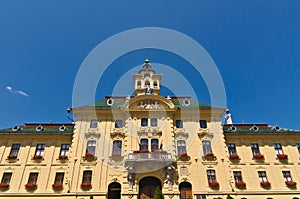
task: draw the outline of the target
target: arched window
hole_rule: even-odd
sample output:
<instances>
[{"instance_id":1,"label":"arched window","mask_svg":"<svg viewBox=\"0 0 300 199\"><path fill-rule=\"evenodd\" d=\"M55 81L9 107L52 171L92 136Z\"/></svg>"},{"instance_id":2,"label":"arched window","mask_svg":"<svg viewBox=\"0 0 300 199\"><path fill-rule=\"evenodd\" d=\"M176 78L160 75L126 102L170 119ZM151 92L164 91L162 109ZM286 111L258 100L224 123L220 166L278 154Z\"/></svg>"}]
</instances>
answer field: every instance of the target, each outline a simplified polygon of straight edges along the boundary
<instances>
[{"instance_id":1,"label":"arched window","mask_svg":"<svg viewBox=\"0 0 300 199\"><path fill-rule=\"evenodd\" d=\"M150 81L146 80L148 81L145 81L145 87L150 86Z\"/></svg>"},{"instance_id":2,"label":"arched window","mask_svg":"<svg viewBox=\"0 0 300 199\"><path fill-rule=\"evenodd\" d=\"M211 144L211 142L207 140L203 140L202 143L203 151L204 155L207 155L208 153L212 153Z\"/></svg>"},{"instance_id":3,"label":"arched window","mask_svg":"<svg viewBox=\"0 0 300 199\"><path fill-rule=\"evenodd\" d=\"M87 146L86 153L91 153L89 154L95 155L96 147L96 141L92 140L91 140L87 142Z\"/></svg>"},{"instance_id":4,"label":"arched window","mask_svg":"<svg viewBox=\"0 0 300 199\"><path fill-rule=\"evenodd\" d=\"M137 81L137 88L141 88L141 81Z\"/></svg>"},{"instance_id":5,"label":"arched window","mask_svg":"<svg viewBox=\"0 0 300 199\"><path fill-rule=\"evenodd\" d=\"M158 85L157 81L154 81L153 84L154 88L157 88L158 86Z\"/></svg>"},{"instance_id":6,"label":"arched window","mask_svg":"<svg viewBox=\"0 0 300 199\"><path fill-rule=\"evenodd\" d=\"M183 140L178 140L177 143L177 150L178 156L182 156L187 154L186 149L186 142Z\"/></svg>"},{"instance_id":7,"label":"arched window","mask_svg":"<svg viewBox=\"0 0 300 199\"><path fill-rule=\"evenodd\" d=\"M121 156L122 150L122 141L118 140L114 140L116 141L113 141L113 147L112 156Z\"/></svg>"}]
</instances>

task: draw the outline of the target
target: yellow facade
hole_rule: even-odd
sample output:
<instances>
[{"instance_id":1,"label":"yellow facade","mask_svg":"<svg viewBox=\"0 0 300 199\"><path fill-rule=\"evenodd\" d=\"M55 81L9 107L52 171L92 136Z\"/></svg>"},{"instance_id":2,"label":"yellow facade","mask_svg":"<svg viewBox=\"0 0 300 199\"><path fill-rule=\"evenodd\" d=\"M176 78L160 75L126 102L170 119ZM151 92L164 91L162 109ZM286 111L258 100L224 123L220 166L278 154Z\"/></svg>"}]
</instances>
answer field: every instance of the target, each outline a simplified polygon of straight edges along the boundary
<instances>
[{"instance_id":1,"label":"yellow facade","mask_svg":"<svg viewBox=\"0 0 300 199\"><path fill-rule=\"evenodd\" d=\"M155 73L147 59L139 73L133 76L134 84L134 96L108 96L104 99L89 105L71 109L76 118L75 125L40 124L29 124L11 129L0 130L0 152L1 158L0 177L2 181L0 185L0 198L40 198L123 199L145 199L152 198L156 187L160 188L165 198L173 199L186 198L204 199L225 198L229 195L234 198L245 198L249 199L270 198L290 199L300 197L300 192L295 183L300 182L299 151L297 147L300 142L300 132L262 125L247 125L243 124L223 125L221 119L225 109L212 107L194 100L188 97L168 97L160 95L160 87L161 75ZM21 144L16 157L10 157L13 151L14 144ZM34 183L37 187L32 188L24 187L30 180L35 179ZM37 156L42 146L37 144L45 144L41 157ZM9 182L5 184L7 180L7 173L12 173ZM68 152L66 153L64 144L69 144ZM43 130L35 128L43 126Z\"/></svg>"}]
</instances>

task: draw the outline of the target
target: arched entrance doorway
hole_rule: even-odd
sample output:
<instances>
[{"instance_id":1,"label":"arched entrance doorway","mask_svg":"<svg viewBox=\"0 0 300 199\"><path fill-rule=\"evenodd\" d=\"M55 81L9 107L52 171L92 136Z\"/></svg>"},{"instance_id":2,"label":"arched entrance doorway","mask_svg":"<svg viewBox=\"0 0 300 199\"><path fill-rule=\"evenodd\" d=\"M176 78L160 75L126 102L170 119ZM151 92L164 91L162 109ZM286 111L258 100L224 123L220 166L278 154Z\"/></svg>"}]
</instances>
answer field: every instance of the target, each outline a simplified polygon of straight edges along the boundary
<instances>
[{"instance_id":1,"label":"arched entrance doorway","mask_svg":"<svg viewBox=\"0 0 300 199\"><path fill-rule=\"evenodd\" d=\"M183 182L179 184L180 198L181 199L190 199L194 198L192 196L192 185L188 182Z\"/></svg>"},{"instance_id":2,"label":"arched entrance doorway","mask_svg":"<svg viewBox=\"0 0 300 199\"><path fill-rule=\"evenodd\" d=\"M139 199L153 199L154 197L155 188L158 187L161 189L162 187L161 182L158 178L152 177L144 177L146 178L142 178L139 182Z\"/></svg>"},{"instance_id":3,"label":"arched entrance doorway","mask_svg":"<svg viewBox=\"0 0 300 199\"><path fill-rule=\"evenodd\" d=\"M121 184L117 182L112 182L114 183L110 183L108 187L108 199L121 199Z\"/></svg>"}]
</instances>

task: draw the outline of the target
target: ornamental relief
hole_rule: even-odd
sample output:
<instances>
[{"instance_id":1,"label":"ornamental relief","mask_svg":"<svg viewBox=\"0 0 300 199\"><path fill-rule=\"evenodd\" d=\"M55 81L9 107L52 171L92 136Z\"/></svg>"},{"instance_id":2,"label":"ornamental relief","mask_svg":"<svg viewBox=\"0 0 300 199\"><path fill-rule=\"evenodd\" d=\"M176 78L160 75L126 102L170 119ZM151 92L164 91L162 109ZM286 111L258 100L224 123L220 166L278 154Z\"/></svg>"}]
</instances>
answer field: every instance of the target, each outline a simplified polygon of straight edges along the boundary
<instances>
[{"instance_id":1,"label":"ornamental relief","mask_svg":"<svg viewBox=\"0 0 300 199\"><path fill-rule=\"evenodd\" d=\"M176 133L175 134L175 139L178 140L186 140L189 136L189 134L185 132L181 131Z\"/></svg>"},{"instance_id":2,"label":"ornamental relief","mask_svg":"<svg viewBox=\"0 0 300 199\"><path fill-rule=\"evenodd\" d=\"M97 139L101 137L101 133L99 132L92 132L88 131L88 132L84 134L85 138L88 139Z\"/></svg>"}]
</instances>

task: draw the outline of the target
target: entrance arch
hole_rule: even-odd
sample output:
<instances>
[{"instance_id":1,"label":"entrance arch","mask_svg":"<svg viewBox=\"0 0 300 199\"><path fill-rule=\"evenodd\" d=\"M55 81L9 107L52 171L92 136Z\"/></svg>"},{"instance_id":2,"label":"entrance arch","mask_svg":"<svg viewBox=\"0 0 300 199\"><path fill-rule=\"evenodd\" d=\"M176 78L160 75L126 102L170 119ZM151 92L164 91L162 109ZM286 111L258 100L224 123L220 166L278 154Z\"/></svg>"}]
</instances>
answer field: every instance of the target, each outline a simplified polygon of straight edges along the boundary
<instances>
[{"instance_id":1,"label":"entrance arch","mask_svg":"<svg viewBox=\"0 0 300 199\"><path fill-rule=\"evenodd\" d=\"M192 185L188 182L182 182L179 184L180 198L181 199L190 199L194 198L192 196Z\"/></svg>"},{"instance_id":2,"label":"entrance arch","mask_svg":"<svg viewBox=\"0 0 300 199\"><path fill-rule=\"evenodd\" d=\"M113 182L109 184L108 189L108 199L121 199L121 184L117 182Z\"/></svg>"},{"instance_id":3,"label":"entrance arch","mask_svg":"<svg viewBox=\"0 0 300 199\"><path fill-rule=\"evenodd\" d=\"M142 178L139 182L139 199L152 199L154 198L155 188L158 187L161 189L162 187L161 182L158 178L154 177L144 177L146 178Z\"/></svg>"}]
</instances>

